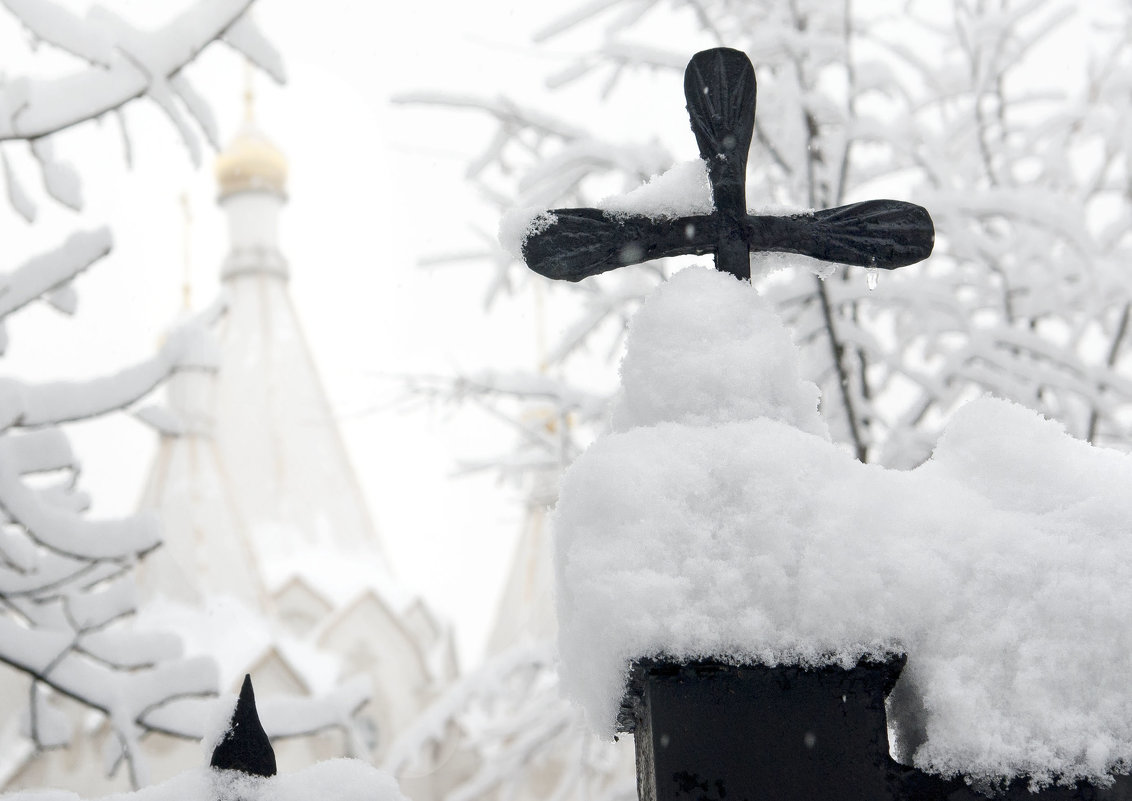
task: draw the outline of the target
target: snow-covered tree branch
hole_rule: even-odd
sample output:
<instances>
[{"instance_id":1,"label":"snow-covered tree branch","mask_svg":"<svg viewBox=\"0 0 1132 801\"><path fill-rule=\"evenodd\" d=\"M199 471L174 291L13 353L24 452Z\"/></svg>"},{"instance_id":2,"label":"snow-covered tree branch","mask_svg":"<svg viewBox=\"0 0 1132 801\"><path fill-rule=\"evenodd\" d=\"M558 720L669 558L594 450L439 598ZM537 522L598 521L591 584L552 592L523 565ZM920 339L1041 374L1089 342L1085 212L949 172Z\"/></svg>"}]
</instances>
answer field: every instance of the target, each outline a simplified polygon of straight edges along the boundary
<instances>
[{"instance_id":1,"label":"snow-covered tree branch","mask_svg":"<svg viewBox=\"0 0 1132 801\"><path fill-rule=\"evenodd\" d=\"M66 717L46 701L48 692L60 693L104 714L115 732L135 784L144 782L144 766L138 760L138 737L148 729L143 715L162 704L188 696L216 695L217 669L210 658L182 659L176 636L133 631L120 624L137 609L132 572L135 562L161 543L156 521L147 516L91 520L86 514L90 502L78 483L80 469L61 423L120 411L147 395L178 369L211 369L210 344L200 326L191 326L173 336L155 357L117 374L82 383L66 382L33 385L11 378L2 379L3 411L0 432L0 606L0 660L30 677L26 735L40 748L61 746L71 738ZM76 273L75 262L67 263L69 249L62 248L51 257L41 257L35 262L50 279L43 284L54 287L57 275Z\"/></svg>"},{"instance_id":2,"label":"snow-covered tree branch","mask_svg":"<svg viewBox=\"0 0 1132 801\"><path fill-rule=\"evenodd\" d=\"M178 98L215 147L216 126L211 110L181 71L209 44L220 38L281 82L284 78L281 58L246 13L254 0L200 0L154 31L141 31L102 6L93 6L84 19L47 0L4 0L3 6L21 21L31 35L88 63L86 67L68 75L44 79L17 78L0 85L0 140L36 140L118 109L134 99L146 96L164 111L183 136L197 163L200 155L197 140L173 99Z\"/></svg>"},{"instance_id":3,"label":"snow-covered tree branch","mask_svg":"<svg viewBox=\"0 0 1132 801\"><path fill-rule=\"evenodd\" d=\"M110 375L76 381L29 382L14 376L0 376L0 662L27 676L27 705L22 730L36 749L59 747L71 741L71 721L53 702L65 696L102 715L118 746L108 757L109 770L126 763L134 787L147 782L140 740L149 731L200 739L218 692L218 667L210 657L183 658L180 640L170 633L134 630L127 622L138 608L132 573L139 559L161 544L157 521L148 515L93 520L88 514L90 500L80 486L81 469L67 438L65 423L127 412L168 432L180 427L169 410L139 406L176 371L216 369L215 346L201 320L190 320L168 336L156 355ZM193 85L186 69L209 44L218 39L282 82L282 60L248 15L253 0L199 0L154 30L142 30L96 4L81 18L50 0L3 0L2 5L35 40L77 58L83 66L64 75L0 78L0 160L12 212L30 223L37 217L34 193L20 184L10 161L24 157L38 163L46 196L74 210L83 207L80 170L56 158L52 139L59 131L114 113L129 144L121 109L146 98L160 108L176 128L194 164L201 162L201 137L215 148L219 134L212 107ZM6 321L40 300L69 315L78 304L73 279L111 253L114 238L107 227L73 233L57 246L17 265L0 265L0 354L8 348ZM366 698L365 689L351 684L328 696L264 704L264 719L273 735L293 736L335 727L353 734L351 718Z\"/></svg>"},{"instance_id":4,"label":"snow-covered tree branch","mask_svg":"<svg viewBox=\"0 0 1132 801\"><path fill-rule=\"evenodd\" d=\"M221 40L282 83L285 77L281 56L257 28L248 10L254 0L199 0L155 30L140 30L107 9L95 4L83 18L49 0L4 0L3 5L33 37L86 63L78 71L48 77L0 76L0 155L9 202L28 222L36 217L37 205L8 163L15 151L11 144L25 141L30 147L26 155L37 163L48 196L65 206L79 210L83 204L79 174L73 166L56 158L52 141L54 133L112 114L119 120L128 155L132 149L122 108L143 97L157 105L177 130L196 166L201 160L200 134L212 146L217 147L217 126L212 108L194 87L185 69L214 41Z\"/></svg>"}]
</instances>

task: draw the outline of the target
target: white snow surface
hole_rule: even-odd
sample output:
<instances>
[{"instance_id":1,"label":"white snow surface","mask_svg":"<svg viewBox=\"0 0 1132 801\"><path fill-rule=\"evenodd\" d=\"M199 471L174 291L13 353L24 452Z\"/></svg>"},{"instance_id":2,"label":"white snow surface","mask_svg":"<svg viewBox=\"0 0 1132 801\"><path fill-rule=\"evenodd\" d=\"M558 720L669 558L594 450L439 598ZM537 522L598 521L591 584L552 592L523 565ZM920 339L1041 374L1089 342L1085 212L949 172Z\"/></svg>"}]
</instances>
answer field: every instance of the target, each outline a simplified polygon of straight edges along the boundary
<instances>
[{"instance_id":1,"label":"white snow surface","mask_svg":"<svg viewBox=\"0 0 1132 801\"><path fill-rule=\"evenodd\" d=\"M902 679L924 700L926 740L914 753L914 764L929 771L994 779L1027 774L1038 782L1083 777L1103 782L1107 772L1132 763L1132 511L1132 457L1083 443L1026 408L989 398L970 403L956 415L928 463L908 472L861 464L831 442L816 412L817 389L798 377L797 355L784 328L750 285L704 267L681 272L648 299L631 325L612 431L578 459L565 476L554 521L563 684L601 735L611 736L629 665L635 659L663 655L679 660L713 657L737 662L853 665L861 655L908 654Z\"/></svg>"},{"instance_id":2,"label":"white snow surface","mask_svg":"<svg viewBox=\"0 0 1132 801\"><path fill-rule=\"evenodd\" d=\"M393 778L387 773L357 759L340 758L321 762L299 771L267 778L249 776L235 771L218 771L207 768L189 770L167 781L133 792L102 796L103 801L305 801L324 798L340 801L407 801ZM3 801L79 801L80 796L72 792L52 790L28 790L0 796Z\"/></svg>"},{"instance_id":3,"label":"white snow surface","mask_svg":"<svg viewBox=\"0 0 1132 801\"><path fill-rule=\"evenodd\" d=\"M650 178L648 182L625 194L607 197L597 203L596 207L605 211L611 217L633 214L661 220L701 214L710 214L714 208L706 164L701 158L675 164L666 171ZM530 236L541 232L556 221L554 214L538 206L514 209L505 214L501 221L498 238L505 250L518 259L522 259L522 247Z\"/></svg>"},{"instance_id":4,"label":"white snow surface","mask_svg":"<svg viewBox=\"0 0 1132 801\"><path fill-rule=\"evenodd\" d=\"M709 214L715 209L706 164L701 158L689 161L677 163L661 174L653 176L648 182L625 194L610 196L598 202L597 207L612 215L639 215L657 219L674 219L678 217Z\"/></svg>"},{"instance_id":5,"label":"white snow surface","mask_svg":"<svg viewBox=\"0 0 1132 801\"><path fill-rule=\"evenodd\" d=\"M522 249L528 238L545 230L557 221L557 216L537 206L513 209L502 215L497 239L508 253L520 261L523 257Z\"/></svg>"}]
</instances>

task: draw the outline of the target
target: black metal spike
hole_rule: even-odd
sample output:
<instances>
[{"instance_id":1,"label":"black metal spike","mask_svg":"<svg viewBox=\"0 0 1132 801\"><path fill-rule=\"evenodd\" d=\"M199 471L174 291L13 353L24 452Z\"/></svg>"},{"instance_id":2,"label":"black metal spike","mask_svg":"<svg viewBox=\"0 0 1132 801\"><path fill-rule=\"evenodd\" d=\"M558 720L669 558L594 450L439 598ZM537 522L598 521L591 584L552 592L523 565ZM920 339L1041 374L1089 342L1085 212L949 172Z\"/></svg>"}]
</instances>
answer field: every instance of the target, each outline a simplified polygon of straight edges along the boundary
<instances>
[{"instance_id":1,"label":"black metal spike","mask_svg":"<svg viewBox=\"0 0 1132 801\"><path fill-rule=\"evenodd\" d=\"M239 771L251 775L267 777L275 775L277 771L275 755L269 739L261 724L256 708L250 675L246 675L226 734L214 751L210 763L212 768Z\"/></svg>"}]
</instances>

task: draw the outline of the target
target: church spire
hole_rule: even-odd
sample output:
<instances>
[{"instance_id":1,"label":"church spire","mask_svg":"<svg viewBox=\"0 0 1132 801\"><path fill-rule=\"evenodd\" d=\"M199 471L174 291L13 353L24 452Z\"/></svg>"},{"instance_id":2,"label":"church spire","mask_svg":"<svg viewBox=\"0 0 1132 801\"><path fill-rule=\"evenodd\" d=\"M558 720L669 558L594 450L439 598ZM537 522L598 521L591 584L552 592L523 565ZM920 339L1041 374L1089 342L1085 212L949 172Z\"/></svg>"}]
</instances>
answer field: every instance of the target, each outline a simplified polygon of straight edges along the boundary
<instances>
[{"instance_id":1,"label":"church spire","mask_svg":"<svg viewBox=\"0 0 1132 801\"><path fill-rule=\"evenodd\" d=\"M170 474L155 475L146 503L160 512L182 502L193 514L165 521L169 536L197 554L201 570L238 595L243 591L227 566L251 564L252 602L262 606L294 574L307 575L326 595L353 591L346 579L329 580L319 571L340 554L367 580L391 586L391 572L380 536L374 526L289 293L288 268L278 243L279 217L286 198L283 193L286 159L257 128L253 117L218 158L219 204L228 218L229 250L223 263L224 307L213 324L220 359L216 374L186 376L189 382L174 382L173 392L192 383L193 400L208 453L190 459L188 440L170 440ZM248 543L247 559L216 555L214 543ZM181 536L181 519L207 522ZM207 487L191 498L178 495L184 487Z\"/></svg>"},{"instance_id":2,"label":"church spire","mask_svg":"<svg viewBox=\"0 0 1132 801\"><path fill-rule=\"evenodd\" d=\"M216 649L226 685L235 670L254 673L264 695L321 693L331 682L350 681L340 689L350 696L362 689L373 699L363 713L379 736L369 743L353 735L338 748L324 738L288 740L288 764L299 766L320 756L352 754L382 760L395 739L457 671L451 638L426 605L395 580L292 302L275 231L285 198L273 175L235 170L258 163L241 155L241 142L260 135L252 118L222 156L217 172L222 183L219 204L229 221L230 249L224 264L222 297L196 320L208 325L216 346L216 372L184 371L168 387L194 394L170 398L173 410L200 409L200 416L180 415L188 424L185 436L163 436L141 506L161 519L165 544L141 564L144 594L163 597L201 649ZM222 182L239 179L240 189Z\"/></svg>"},{"instance_id":3,"label":"church spire","mask_svg":"<svg viewBox=\"0 0 1132 801\"><path fill-rule=\"evenodd\" d=\"M222 279L226 281L240 275L254 274L288 278L288 268L278 243L278 217L287 197L288 162L283 154L258 126L254 114L254 93L249 75L244 93L245 119L239 132L217 158L215 168L219 192L218 201L228 217L230 251L222 267Z\"/></svg>"},{"instance_id":4,"label":"church spire","mask_svg":"<svg viewBox=\"0 0 1132 801\"><path fill-rule=\"evenodd\" d=\"M528 492L522 526L508 575L487 644L487 654L496 655L521 642L553 639L557 629L553 595L553 567L548 512L557 500L558 473L543 472L536 475ZM540 404L529 409L524 416L523 425L543 428L545 433L559 438L569 436L572 425L571 416L548 404ZM549 372L546 341L546 325L543 289L536 285L534 289L534 315L536 354L539 376L546 376Z\"/></svg>"},{"instance_id":5,"label":"church spire","mask_svg":"<svg viewBox=\"0 0 1132 801\"><path fill-rule=\"evenodd\" d=\"M244 66L245 72L245 92L244 90L245 115L244 120L245 126L250 126L254 125L254 72L250 60L245 60Z\"/></svg>"},{"instance_id":6,"label":"church spire","mask_svg":"<svg viewBox=\"0 0 1132 801\"><path fill-rule=\"evenodd\" d=\"M182 192L180 196L180 202L183 218L183 247L182 304L184 312L190 312L192 304L191 240L192 214L188 192Z\"/></svg>"},{"instance_id":7,"label":"church spire","mask_svg":"<svg viewBox=\"0 0 1132 801\"><path fill-rule=\"evenodd\" d=\"M285 200L288 163L283 154L260 129L255 118L255 96L250 65L246 65L244 100L244 121L237 135L218 157L215 167L221 201L235 194L245 192L269 192Z\"/></svg>"},{"instance_id":8,"label":"church spire","mask_svg":"<svg viewBox=\"0 0 1132 801\"><path fill-rule=\"evenodd\" d=\"M286 199L287 159L257 125L254 93L249 77L244 93L245 121L231 143L217 159L218 202L228 219L229 251L221 268L228 306L216 329L223 357L216 390L216 431L230 481L236 487L242 516L254 534L266 583L275 590L290 569L308 568L319 554L355 554L358 564L372 561L371 575L388 574L388 564L294 308L286 280L290 271L278 242L279 218Z\"/></svg>"}]
</instances>

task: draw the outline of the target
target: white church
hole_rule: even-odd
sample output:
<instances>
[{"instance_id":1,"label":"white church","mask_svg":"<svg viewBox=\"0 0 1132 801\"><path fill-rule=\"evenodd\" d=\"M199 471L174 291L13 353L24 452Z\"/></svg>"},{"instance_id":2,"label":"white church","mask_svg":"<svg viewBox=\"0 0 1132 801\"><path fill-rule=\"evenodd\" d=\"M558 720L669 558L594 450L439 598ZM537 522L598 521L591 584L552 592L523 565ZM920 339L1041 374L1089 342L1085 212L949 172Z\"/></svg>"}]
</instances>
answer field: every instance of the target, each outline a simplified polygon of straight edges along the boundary
<instances>
[{"instance_id":1,"label":"white church","mask_svg":"<svg viewBox=\"0 0 1132 801\"><path fill-rule=\"evenodd\" d=\"M391 746L427 713L440 723L421 752L400 763L397 778L412 801L441 801L454 787L475 785L490 758L457 715L437 715L431 707L460 681L452 632L411 589L400 585L364 499L288 292L289 265L278 244L279 217L287 198L287 160L254 123L250 98L243 128L216 161L219 205L228 221L229 251L221 266L222 296L209 315L219 354L218 371L181 371L167 384L168 404L183 423L180 434L161 435L139 506L160 516L164 544L138 568L140 609L184 637L187 651L218 657L222 691L236 692L245 673L251 673L260 707L278 699L340 696L344 688L369 700L353 711L349 724L274 741L280 771L288 772L331 757L350 756L386 764ZM55 699L82 733L65 749L35 752L12 726L12 710L0 710L0 791L39 787L70 788L89 798L129 788L123 771L108 779L102 754L110 733L94 714L65 699ZM489 645L489 658L529 641L549 642L554 632L549 542L543 514L553 491L532 497ZM525 777L506 790L497 777L472 797L540 799L564 771L585 770L552 745L525 772ZM153 782L205 762L199 743L153 733L144 740ZM622 755L598 785L631 786L631 757Z\"/></svg>"},{"instance_id":2,"label":"white church","mask_svg":"<svg viewBox=\"0 0 1132 801\"><path fill-rule=\"evenodd\" d=\"M221 267L222 297L212 315L220 366L217 371L181 371L167 384L168 406L184 424L182 434L161 436L139 507L160 516L164 543L141 563L137 574L142 607L185 636L187 650L215 651L220 663L222 691L235 691L246 672L252 674L258 698L322 696L351 681L369 698L348 731L338 728L276 742L279 765L294 769L334 756L358 756L379 763L391 739L448 687L458 672L452 634L420 598L398 584L352 468L288 292L289 265L278 247L278 221L286 196L287 160L252 121L250 111L240 132L216 160L219 204L228 221L229 251ZM80 724L76 731L89 730L69 748L29 754L0 788L71 787L91 796L126 788L124 776L105 779L100 732ZM199 744L155 734L145 740L153 781L202 762ZM421 800L438 797L443 770L421 770L422 778L405 777L405 790Z\"/></svg>"}]
</instances>

